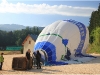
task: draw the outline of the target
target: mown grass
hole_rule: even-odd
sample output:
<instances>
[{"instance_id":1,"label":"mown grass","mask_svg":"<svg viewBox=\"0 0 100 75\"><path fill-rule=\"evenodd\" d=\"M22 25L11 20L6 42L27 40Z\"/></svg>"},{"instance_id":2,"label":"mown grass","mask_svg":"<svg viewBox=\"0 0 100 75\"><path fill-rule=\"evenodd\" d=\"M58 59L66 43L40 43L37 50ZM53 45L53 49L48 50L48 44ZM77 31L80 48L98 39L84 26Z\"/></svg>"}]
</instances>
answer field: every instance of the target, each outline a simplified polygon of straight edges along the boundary
<instances>
[{"instance_id":1,"label":"mown grass","mask_svg":"<svg viewBox=\"0 0 100 75\"><path fill-rule=\"evenodd\" d=\"M89 44L87 51L87 53L93 53L100 54L100 46L96 45L96 46Z\"/></svg>"}]
</instances>

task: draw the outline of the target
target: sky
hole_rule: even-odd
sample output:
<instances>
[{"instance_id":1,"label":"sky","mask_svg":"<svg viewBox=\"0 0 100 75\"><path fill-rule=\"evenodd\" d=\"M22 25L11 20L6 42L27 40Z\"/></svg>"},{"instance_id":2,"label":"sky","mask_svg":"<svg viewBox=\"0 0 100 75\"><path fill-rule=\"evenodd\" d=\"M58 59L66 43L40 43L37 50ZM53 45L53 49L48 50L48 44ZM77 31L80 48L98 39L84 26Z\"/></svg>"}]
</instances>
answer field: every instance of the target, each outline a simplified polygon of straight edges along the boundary
<instances>
[{"instance_id":1,"label":"sky","mask_svg":"<svg viewBox=\"0 0 100 75\"><path fill-rule=\"evenodd\" d=\"M87 26L89 26L89 23L91 15L92 12L97 10L100 2L99 0L98 1L96 0L76 0L78 1L74 0L0 0L0 24L18 24L26 26L31 26L31 27L35 26L39 26L44 27L58 20L63 20L72 19L80 22L86 25Z\"/></svg>"}]
</instances>

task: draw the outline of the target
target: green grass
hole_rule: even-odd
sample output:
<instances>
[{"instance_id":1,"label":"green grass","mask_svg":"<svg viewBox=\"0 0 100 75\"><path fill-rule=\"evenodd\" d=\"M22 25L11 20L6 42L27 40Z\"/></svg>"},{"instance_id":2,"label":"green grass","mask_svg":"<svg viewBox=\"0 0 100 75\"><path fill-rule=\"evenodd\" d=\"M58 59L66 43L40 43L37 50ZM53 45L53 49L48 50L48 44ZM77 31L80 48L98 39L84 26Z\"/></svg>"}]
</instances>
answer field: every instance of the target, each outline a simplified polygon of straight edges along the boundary
<instances>
[{"instance_id":1,"label":"green grass","mask_svg":"<svg viewBox=\"0 0 100 75\"><path fill-rule=\"evenodd\" d=\"M95 46L90 44L87 50L87 53L95 53L100 54L100 46L96 45Z\"/></svg>"}]
</instances>

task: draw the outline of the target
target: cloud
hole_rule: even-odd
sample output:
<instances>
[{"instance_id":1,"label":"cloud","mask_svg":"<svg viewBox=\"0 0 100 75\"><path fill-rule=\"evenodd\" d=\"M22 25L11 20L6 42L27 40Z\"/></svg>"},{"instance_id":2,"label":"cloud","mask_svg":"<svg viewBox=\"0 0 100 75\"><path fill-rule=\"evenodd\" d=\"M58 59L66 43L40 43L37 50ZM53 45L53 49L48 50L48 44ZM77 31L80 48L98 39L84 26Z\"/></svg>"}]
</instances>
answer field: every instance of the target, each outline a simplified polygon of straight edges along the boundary
<instances>
[{"instance_id":1,"label":"cloud","mask_svg":"<svg viewBox=\"0 0 100 75\"><path fill-rule=\"evenodd\" d=\"M2 0L1 4L0 2L0 13L16 13L17 14L21 13L32 14L55 14L67 16L82 16L87 17L91 15L92 11L95 11L96 9L97 8L87 7L76 7L64 5L52 5L52 6L48 4L42 3L44 4L37 4L29 5L31 4L20 3L18 2L17 4L9 3L5 0Z\"/></svg>"}]
</instances>

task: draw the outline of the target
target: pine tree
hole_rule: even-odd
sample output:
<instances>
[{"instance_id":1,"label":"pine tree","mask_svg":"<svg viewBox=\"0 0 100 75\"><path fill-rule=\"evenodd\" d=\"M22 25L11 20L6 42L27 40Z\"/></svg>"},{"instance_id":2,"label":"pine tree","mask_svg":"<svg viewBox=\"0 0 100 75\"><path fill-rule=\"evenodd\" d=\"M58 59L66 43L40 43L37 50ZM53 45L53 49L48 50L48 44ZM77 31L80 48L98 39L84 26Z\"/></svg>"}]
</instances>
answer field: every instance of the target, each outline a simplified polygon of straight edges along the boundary
<instances>
[{"instance_id":1,"label":"pine tree","mask_svg":"<svg viewBox=\"0 0 100 75\"><path fill-rule=\"evenodd\" d=\"M91 15L89 28L89 32L91 33L93 29L97 28L95 27L100 27L100 4L99 2L98 10L97 11L93 11Z\"/></svg>"},{"instance_id":2,"label":"pine tree","mask_svg":"<svg viewBox=\"0 0 100 75\"><path fill-rule=\"evenodd\" d=\"M100 13L100 4L99 2L98 10Z\"/></svg>"}]
</instances>

